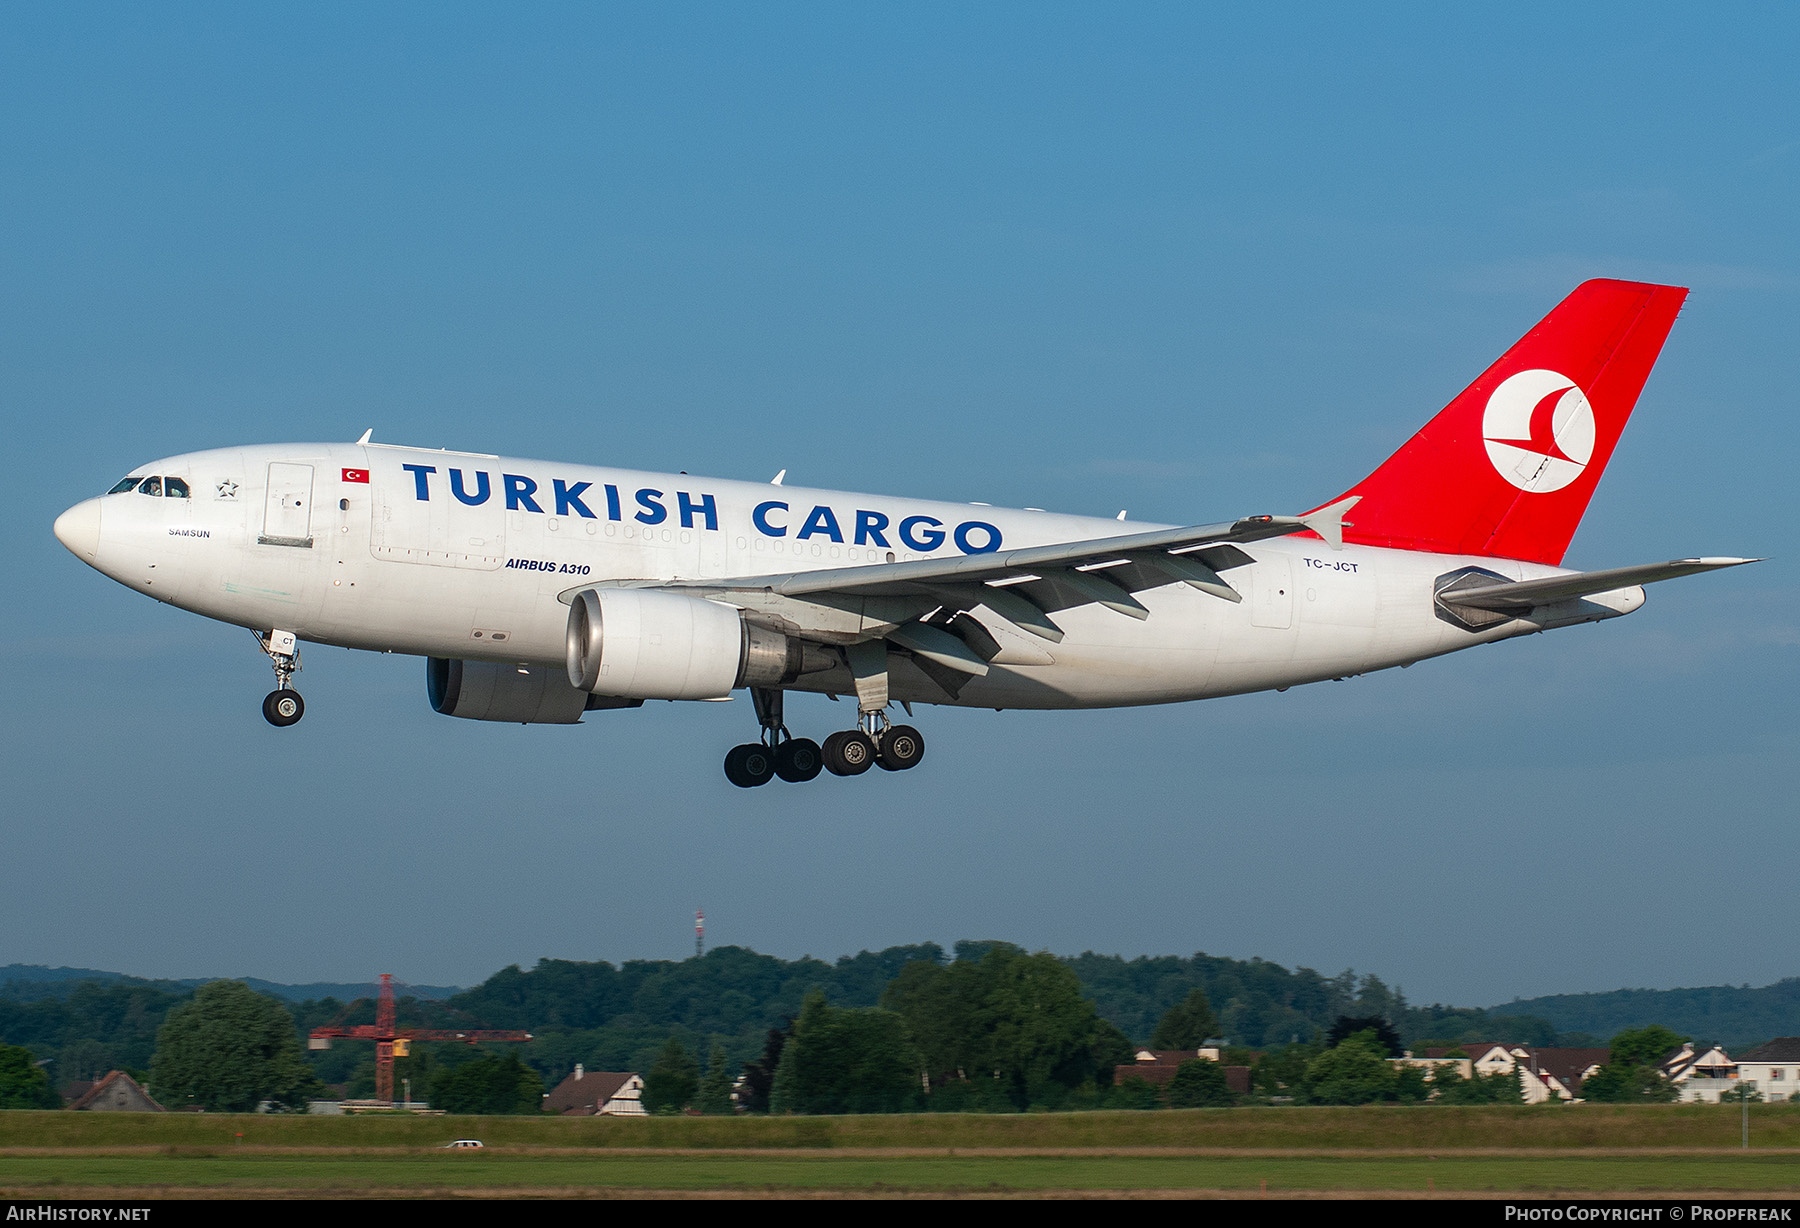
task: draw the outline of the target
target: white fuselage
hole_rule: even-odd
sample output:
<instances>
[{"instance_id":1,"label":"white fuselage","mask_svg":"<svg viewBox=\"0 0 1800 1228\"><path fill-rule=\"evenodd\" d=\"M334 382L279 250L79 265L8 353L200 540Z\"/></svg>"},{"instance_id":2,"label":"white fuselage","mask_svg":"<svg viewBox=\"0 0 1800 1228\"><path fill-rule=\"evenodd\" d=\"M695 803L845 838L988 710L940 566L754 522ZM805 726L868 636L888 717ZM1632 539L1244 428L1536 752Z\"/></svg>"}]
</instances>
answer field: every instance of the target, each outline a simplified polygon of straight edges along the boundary
<instances>
[{"instance_id":1,"label":"white fuselage","mask_svg":"<svg viewBox=\"0 0 1800 1228\"><path fill-rule=\"evenodd\" d=\"M595 583L762 576L1101 538L1156 527L1095 518L379 445L305 444L222 449L176 456L133 471L183 479L192 497L152 497L131 490L93 500L91 551L70 546L102 573L170 604L245 628L292 630L304 641L423 656L558 665L564 660L568 594ZM1630 612L1644 600L1638 587L1547 608L1476 633L1455 625L1434 609L1434 580L1459 567L1478 566L1517 581L1562 573L1557 568L1504 560L1328 544L1312 536L1291 536L1246 546L1254 562L1226 575L1244 599L1236 604L1177 582L1135 594L1150 616L1140 621L1093 603L1055 613L1065 638L1055 644L989 619L1002 653L954 699L961 706L1063 708L1161 703L1279 688L1400 665L1496 639ZM897 672L892 682L894 698L945 703L946 695L921 675ZM849 673L841 669L803 675L795 689L850 692Z\"/></svg>"}]
</instances>

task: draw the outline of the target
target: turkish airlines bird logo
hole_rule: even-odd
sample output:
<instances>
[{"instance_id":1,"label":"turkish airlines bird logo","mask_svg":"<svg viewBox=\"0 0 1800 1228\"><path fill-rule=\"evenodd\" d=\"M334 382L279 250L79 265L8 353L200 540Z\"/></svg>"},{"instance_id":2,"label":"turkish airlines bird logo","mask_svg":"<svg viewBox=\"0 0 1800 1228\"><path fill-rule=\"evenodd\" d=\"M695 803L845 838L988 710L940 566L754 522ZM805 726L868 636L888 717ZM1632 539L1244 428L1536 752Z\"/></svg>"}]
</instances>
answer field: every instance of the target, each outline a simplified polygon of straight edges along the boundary
<instances>
[{"instance_id":1,"label":"turkish airlines bird logo","mask_svg":"<svg viewBox=\"0 0 1800 1228\"><path fill-rule=\"evenodd\" d=\"M1579 477L1592 457L1595 440L1595 423L1592 408L1583 390L1567 377L1548 369L1532 369L1509 376L1490 395L1482 422L1487 453L1497 472L1511 484L1529 493L1545 493L1561 489Z\"/></svg>"}]
</instances>

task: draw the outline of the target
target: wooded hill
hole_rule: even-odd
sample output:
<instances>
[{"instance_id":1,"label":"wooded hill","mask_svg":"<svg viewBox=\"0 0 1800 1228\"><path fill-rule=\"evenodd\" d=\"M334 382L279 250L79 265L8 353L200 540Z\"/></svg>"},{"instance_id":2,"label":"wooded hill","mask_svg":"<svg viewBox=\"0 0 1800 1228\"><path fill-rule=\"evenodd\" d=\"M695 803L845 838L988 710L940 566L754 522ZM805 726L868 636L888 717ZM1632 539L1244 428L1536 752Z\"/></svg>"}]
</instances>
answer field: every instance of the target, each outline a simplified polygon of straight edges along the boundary
<instances>
[{"instance_id":1,"label":"wooded hill","mask_svg":"<svg viewBox=\"0 0 1800 1228\"><path fill-rule=\"evenodd\" d=\"M1559 995L1519 1000L1491 1009L1497 1012L1514 1012L1546 1018L1556 1029L1609 1037L1624 1028L1642 1026L1645 1021L1656 1021L1680 1033L1724 1045L1734 1053L1776 1036L1800 1035L1800 977L1791 977L1761 988L1723 986L1664 990L1624 989L1608 992Z\"/></svg>"},{"instance_id":2,"label":"wooded hill","mask_svg":"<svg viewBox=\"0 0 1800 1228\"><path fill-rule=\"evenodd\" d=\"M419 994L401 999L401 1022L418 1026L524 1028L537 1035L530 1045L514 1048L552 1085L579 1061L591 1069L647 1069L671 1033L700 1054L721 1043L735 1064L760 1055L769 1029L798 1014L806 992L817 985L835 1007L871 1007L908 961L977 960L995 943L964 940L948 953L932 942L837 958L784 960L739 947L719 947L694 960L622 962L543 960L529 970L511 966L441 1002ZM1518 1001L1498 1008L1416 1007L1374 975L1323 975L1311 969L1207 955L1125 958L1088 952L1064 959L1099 1014L1137 1044L1147 1043L1159 1019L1196 987L1205 993L1229 1043L1261 1049L1316 1037L1342 1015L1388 1018L1405 1042L1477 1040L1600 1045L1623 1028L1659 1023L1701 1041L1744 1047L1778 1035L1800 1034L1800 977L1761 989L1634 990ZM197 981L149 981L120 974L15 966L0 968L0 1042L28 1046L37 1057L53 1059L57 1086L116 1067L146 1070L154 1051L156 1031L171 1008L189 998ZM330 985L299 987L252 981L253 987L288 1000L301 1033L319 1024L373 1022L373 1003L349 1004L366 987ZM325 1082L359 1084L372 1075L371 1046L346 1043L308 1057ZM295 992L301 988L341 991L320 998Z\"/></svg>"},{"instance_id":3,"label":"wooded hill","mask_svg":"<svg viewBox=\"0 0 1800 1228\"><path fill-rule=\"evenodd\" d=\"M151 987L177 993L188 991L217 978L149 979L93 969L11 964L0 967L0 994L17 998L60 996L68 992L70 982L88 981ZM348 1001L375 991L375 982L285 984L249 977L237 978L257 991L294 1003L330 997ZM444 999L461 991L459 987L413 985L408 988L417 998Z\"/></svg>"}]
</instances>

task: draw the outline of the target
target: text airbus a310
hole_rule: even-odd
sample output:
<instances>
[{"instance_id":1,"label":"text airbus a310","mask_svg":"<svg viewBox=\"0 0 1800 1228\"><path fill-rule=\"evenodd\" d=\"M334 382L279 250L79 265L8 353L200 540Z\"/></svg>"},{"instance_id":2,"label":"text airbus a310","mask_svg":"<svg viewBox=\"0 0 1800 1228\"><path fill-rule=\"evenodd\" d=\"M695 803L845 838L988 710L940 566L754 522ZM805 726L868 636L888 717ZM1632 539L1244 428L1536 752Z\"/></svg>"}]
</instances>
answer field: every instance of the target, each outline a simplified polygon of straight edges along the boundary
<instances>
[{"instance_id":1,"label":"text airbus a310","mask_svg":"<svg viewBox=\"0 0 1800 1228\"><path fill-rule=\"evenodd\" d=\"M299 721L304 706L292 683L303 641L426 657L428 699L440 714L490 721L574 724L589 710L639 707L646 700L714 700L748 689L762 734L726 755L726 776L740 787L917 766L925 749L918 729L889 721L892 703L1052 709L1169 703L1286 687L1398 666L1496 640L1629 614L1644 602L1643 584L1752 560L1702 557L1583 573L1558 566L1687 293L1676 287L1596 279L1578 288L1366 479L1310 512L1193 526L1127 526L1111 520L394 446L370 442L232 447L156 460L56 519L55 535L85 563L165 603L254 630L277 675L263 713L277 727ZM783 695L791 690L855 698L857 725L816 742L786 729Z\"/></svg>"}]
</instances>

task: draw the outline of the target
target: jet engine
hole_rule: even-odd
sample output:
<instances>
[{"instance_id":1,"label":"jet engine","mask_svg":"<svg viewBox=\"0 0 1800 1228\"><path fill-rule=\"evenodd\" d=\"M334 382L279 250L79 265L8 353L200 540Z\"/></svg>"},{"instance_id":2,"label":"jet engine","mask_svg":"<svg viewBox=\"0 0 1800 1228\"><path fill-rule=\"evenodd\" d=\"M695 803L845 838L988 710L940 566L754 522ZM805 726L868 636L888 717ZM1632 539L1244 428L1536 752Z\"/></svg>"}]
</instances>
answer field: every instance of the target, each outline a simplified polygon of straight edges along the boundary
<instances>
[{"instance_id":1,"label":"jet engine","mask_svg":"<svg viewBox=\"0 0 1800 1228\"><path fill-rule=\"evenodd\" d=\"M740 610L704 599L650 589L605 589L581 591L573 600L567 628L567 681L582 692L647 699L690 700L720 698L739 686L780 687L807 672L830 668L838 662L830 650L745 621Z\"/></svg>"},{"instance_id":2,"label":"jet engine","mask_svg":"<svg viewBox=\"0 0 1800 1228\"><path fill-rule=\"evenodd\" d=\"M470 719L530 724L537 723L578 723L584 711L605 707L634 706L638 704L614 702L571 688L562 672L546 666L435 658L427 658L427 690L433 709L441 714Z\"/></svg>"}]
</instances>

